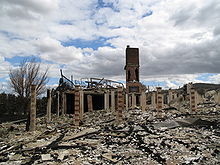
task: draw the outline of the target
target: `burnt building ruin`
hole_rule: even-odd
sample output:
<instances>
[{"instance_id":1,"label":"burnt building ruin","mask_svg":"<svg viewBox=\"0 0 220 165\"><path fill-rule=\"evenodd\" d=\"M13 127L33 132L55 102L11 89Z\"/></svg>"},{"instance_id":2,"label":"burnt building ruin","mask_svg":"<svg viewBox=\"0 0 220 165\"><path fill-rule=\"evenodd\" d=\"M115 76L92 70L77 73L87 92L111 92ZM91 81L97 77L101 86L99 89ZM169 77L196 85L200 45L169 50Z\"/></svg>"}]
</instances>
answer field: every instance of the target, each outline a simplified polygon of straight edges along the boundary
<instances>
[{"instance_id":1,"label":"burnt building ruin","mask_svg":"<svg viewBox=\"0 0 220 165\"><path fill-rule=\"evenodd\" d=\"M194 88L192 83L187 84L183 88L179 89L175 89L163 90L159 87L153 91L146 90L146 88L140 81L140 77L139 48L132 48L128 45L125 51L126 60L124 69L126 73L126 84L112 80L110 80L103 78L85 78L75 82L65 77L61 70L61 76L58 88L51 93L56 93L57 103L57 115L64 114L74 114L74 115L78 124L82 119L83 113L102 109L113 112L113 111L117 112L117 110L126 109L126 110L131 109L139 108L143 110L155 109L158 113L162 113L162 109L172 107L179 109L183 101L189 101L189 107L191 111L196 111L197 105L203 100L203 96ZM120 94L119 98L123 99L123 104L117 100ZM220 95L216 94L215 100L219 100Z\"/></svg>"},{"instance_id":2,"label":"burnt building ruin","mask_svg":"<svg viewBox=\"0 0 220 165\"><path fill-rule=\"evenodd\" d=\"M196 84L189 83L178 89L163 90L160 86L150 90L140 83L139 62L139 52L138 48L130 48L129 45L126 49L126 63L125 67L126 75L126 84L119 82L102 78L94 78L82 79L79 81L73 81L64 76L62 70L58 88L50 90L48 88L47 97L47 116L36 118L36 90L32 85L30 115L30 123L29 132L21 131L24 126L6 123L0 126L0 130L4 129L8 131L13 130L9 137L2 138L6 133L0 133L0 164L43 164L145 164L161 164L165 165L190 164L219 164L219 159L220 123L219 119L220 113L220 85L196 83Z\"/></svg>"}]
</instances>

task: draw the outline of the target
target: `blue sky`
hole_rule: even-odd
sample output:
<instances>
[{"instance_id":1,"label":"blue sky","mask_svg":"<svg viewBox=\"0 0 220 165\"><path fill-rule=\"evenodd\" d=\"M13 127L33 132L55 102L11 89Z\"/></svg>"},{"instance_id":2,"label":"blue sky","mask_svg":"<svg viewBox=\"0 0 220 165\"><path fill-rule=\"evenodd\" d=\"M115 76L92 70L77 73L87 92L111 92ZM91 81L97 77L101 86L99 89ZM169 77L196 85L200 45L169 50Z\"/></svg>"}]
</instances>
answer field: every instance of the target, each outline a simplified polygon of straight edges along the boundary
<instances>
[{"instance_id":1,"label":"blue sky","mask_svg":"<svg viewBox=\"0 0 220 165\"><path fill-rule=\"evenodd\" d=\"M152 87L160 85L165 88L177 88L182 85L189 82L220 83L220 49L219 45L220 41L220 2L215 0L193 0L189 1L181 0L103 0L85 0L81 1L69 0L23 0L19 1L9 0L0 0L0 64L0 92L5 91L10 91L8 84L8 74L9 70L14 68L25 58L30 57L34 57L40 62L43 70L48 66L50 81L47 87L56 87L60 74L60 69L63 69L64 74L69 78L72 74L75 80L86 77L91 77L106 78L123 82L125 79L125 73L123 69L125 64L125 49L127 45L134 47L138 47L140 51L140 78L141 82Z\"/></svg>"},{"instance_id":2,"label":"blue sky","mask_svg":"<svg viewBox=\"0 0 220 165\"><path fill-rule=\"evenodd\" d=\"M65 47L73 46L77 48L93 48L91 49L96 50L100 47L109 46L107 47L112 47L110 43L106 42L108 40L112 38L108 38L100 37L100 38L93 40L83 40L79 39L64 41L63 43L61 40L61 44Z\"/></svg>"}]
</instances>

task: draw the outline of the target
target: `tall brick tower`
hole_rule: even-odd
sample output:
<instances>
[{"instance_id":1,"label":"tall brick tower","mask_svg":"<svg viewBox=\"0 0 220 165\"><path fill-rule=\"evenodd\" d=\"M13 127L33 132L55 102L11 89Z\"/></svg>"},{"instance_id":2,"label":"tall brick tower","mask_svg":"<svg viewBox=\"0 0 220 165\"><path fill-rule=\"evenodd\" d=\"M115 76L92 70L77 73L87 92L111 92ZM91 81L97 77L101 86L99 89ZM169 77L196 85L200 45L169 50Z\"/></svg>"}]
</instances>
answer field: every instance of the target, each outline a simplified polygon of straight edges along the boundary
<instances>
[{"instance_id":1,"label":"tall brick tower","mask_svg":"<svg viewBox=\"0 0 220 165\"><path fill-rule=\"evenodd\" d=\"M141 83L139 83L139 66L140 68L139 61L139 49L137 48L131 48L130 49L129 44L126 49L126 64L124 69L126 70L126 87L127 93L135 92L140 93Z\"/></svg>"}]
</instances>

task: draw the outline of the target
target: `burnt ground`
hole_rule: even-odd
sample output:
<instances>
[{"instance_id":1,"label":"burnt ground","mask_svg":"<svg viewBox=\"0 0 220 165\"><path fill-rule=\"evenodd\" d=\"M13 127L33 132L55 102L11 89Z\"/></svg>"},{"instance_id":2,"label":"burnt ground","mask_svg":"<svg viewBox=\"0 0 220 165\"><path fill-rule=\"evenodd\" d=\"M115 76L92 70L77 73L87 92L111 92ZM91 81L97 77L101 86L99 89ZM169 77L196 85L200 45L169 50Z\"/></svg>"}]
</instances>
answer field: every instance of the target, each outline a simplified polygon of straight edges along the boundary
<instances>
[{"instance_id":1,"label":"burnt ground","mask_svg":"<svg viewBox=\"0 0 220 165\"><path fill-rule=\"evenodd\" d=\"M124 119L122 123L118 123L115 119L114 113L102 110L84 114L84 119L80 127L75 128L72 116L62 116L59 118L53 115L53 122L46 124L45 117L37 118L37 131L33 132L25 132L25 123L16 124L8 123L2 123L0 126L0 165L17 164L102 164L170 164L200 164L220 164L220 135L219 120L220 112L218 107L210 107L201 106L199 110L193 114L181 112L171 109L165 110L163 114L159 114L154 110L143 112L138 109L130 110L124 112Z\"/></svg>"},{"instance_id":2,"label":"burnt ground","mask_svg":"<svg viewBox=\"0 0 220 165\"><path fill-rule=\"evenodd\" d=\"M11 122L19 120L26 119L26 117L25 116L17 115L1 115L0 120L0 124L3 123L7 122Z\"/></svg>"}]
</instances>

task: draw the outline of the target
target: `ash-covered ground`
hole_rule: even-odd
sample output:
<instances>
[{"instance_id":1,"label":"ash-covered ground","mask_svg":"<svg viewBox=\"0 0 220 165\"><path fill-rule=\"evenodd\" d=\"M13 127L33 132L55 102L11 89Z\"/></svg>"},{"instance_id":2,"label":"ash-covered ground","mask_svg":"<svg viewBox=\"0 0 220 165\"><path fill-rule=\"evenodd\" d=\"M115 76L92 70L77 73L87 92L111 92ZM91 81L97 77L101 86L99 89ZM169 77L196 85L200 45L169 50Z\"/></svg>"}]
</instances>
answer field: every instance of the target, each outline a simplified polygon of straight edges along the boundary
<instances>
[{"instance_id":1,"label":"ash-covered ground","mask_svg":"<svg viewBox=\"0 0 220 165\"><path fill-rule=\"evenodd\" d=\"M145 164L153 165L160 164L168 165L183 164L213 165L220 164L220 129L219 125L220 109L218 105L214 104L201 104L196 112L190 113L182 107L181 112L169 107L158 114L157 110L150 110L143 112L138 108L133 110L123 111L123 122L119 123L116 120L115 112L111 112L102 110L85 113L83 121L78 128L74 127L74 122L71 115L62 116L58 118L54 115L51 123L46 124L46 118L42 117L37 119L37 131L33 132L25 132L25 123L21 124L4 123L0 125L1 136L0 141L0 165L33 164L80 164L84 165L89 164Z\"/></svg>"}]
</instances>

